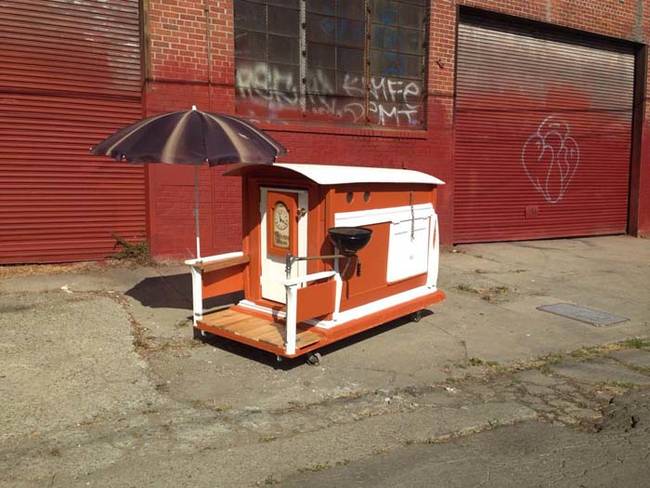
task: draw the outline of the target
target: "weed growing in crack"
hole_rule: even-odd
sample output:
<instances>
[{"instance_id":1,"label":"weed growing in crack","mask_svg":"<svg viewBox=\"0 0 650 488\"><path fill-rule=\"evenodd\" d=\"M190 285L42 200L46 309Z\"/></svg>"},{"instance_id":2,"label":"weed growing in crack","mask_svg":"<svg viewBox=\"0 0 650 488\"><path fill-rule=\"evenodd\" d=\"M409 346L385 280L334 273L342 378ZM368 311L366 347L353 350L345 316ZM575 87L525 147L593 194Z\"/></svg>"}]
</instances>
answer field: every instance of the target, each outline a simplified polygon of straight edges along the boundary
<instances>
[{"instance_id":1,"label":"weed growing in crack","mask_svg":"<svg viewBox=\"0 0 650 488\"><path fill-rule=\"evenodd\" d=\"M112 236L115 240L114 250L119 246L122 249L112 256L115 259L132 261L140 265L150 265L152 262L150 251L147 241L142 241L133 243L129 242L124 238L118 235L113 233Z\"/></svg>"},{"instance_id":2,"label":"weed growing in crack","mask_svg":"<svg viewBox=\"0 0 650 488\"><path fill-rule=\"evenodd\" d=\"M330 468L331 466L327 463L322 464L318 463L313 465L312 465L302 468L298 468L298 472L302 473L309 472L319 472Z\"/></svg>"},{"instance_id":3,"label":"weed growing in crack","mask_svg":"<svg viewBox=\"0 0 650 488\"><path fill-rule=\"evenodd\" d=\"M610 387L628 390L636 388L638 385L634 384L636 383L621 381L608 381L603 383L599 386L604 387Z\"/></svg>"},{"instance_id":4,"label":"weed growing in crack","mask_svg":"<svg viewBox=\"0 0 650 488\"><path fill-rule=\"evenodd\" d=\"M255 483L259 486L265 486L278 485L280 482L273 477L273 475L268 475L262 483Z\"/></svg>"},{"instance_id":5,"label":"weed growing in crack","mask_svg":"<svg viewBox=\"0 0 650 488\"><path fill-rule=\"evenodd\" d=\"M625 348L635 349L639 349L650 348L650 339L646 339L638 337L635 337L621 342L620 345Z\"/></svg>"},{"instance_id":6,"label":"weed growing in crack","mask_svg":"<svg viewBox=\"0 0 650 488\"><path fill-rule=\"evenodd\" d=\"M464 283L459 283L456 287L457 290L469 293L473 293L478 294L479 290L468 284Z\"/></svg>"}]
</instances>

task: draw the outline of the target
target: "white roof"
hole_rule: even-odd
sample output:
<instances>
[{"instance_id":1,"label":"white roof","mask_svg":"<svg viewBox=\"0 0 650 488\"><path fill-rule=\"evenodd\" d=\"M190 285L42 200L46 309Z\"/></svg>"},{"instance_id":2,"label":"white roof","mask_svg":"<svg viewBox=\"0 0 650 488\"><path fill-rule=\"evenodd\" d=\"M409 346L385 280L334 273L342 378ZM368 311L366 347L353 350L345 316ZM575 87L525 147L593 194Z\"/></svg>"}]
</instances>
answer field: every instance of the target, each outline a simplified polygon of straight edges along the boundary
<instances>
[{"instance_id":1,"label":"white roof","mask_svg":"<svg viewBox=\"0 0 650 488\"><path fill-rule=\"evenodd\" d=\"M356 183L412 183L421 184L444 185L443 181L429 174L413 170L390 168L312 164L275 163L271 166L284 168L300 174L322 185L332 185ZM262 166L243 163L232 165L224 174L229 175L241 175L244 169L254 166Z\"/></svg>"}]
</instances>

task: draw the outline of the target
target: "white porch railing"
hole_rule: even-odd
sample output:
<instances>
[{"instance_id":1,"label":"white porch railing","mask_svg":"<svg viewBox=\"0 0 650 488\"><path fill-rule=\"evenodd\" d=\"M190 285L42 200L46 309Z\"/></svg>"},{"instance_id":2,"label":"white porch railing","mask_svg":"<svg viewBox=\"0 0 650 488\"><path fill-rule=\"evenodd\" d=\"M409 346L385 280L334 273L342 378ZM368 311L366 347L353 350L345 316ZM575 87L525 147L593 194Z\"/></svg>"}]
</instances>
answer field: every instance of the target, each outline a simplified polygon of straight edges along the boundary
<instances>
[{"instance_id":1,"label":"white porch railing","mask_svg":"<svg viewBox=\"0 0 650 488\"><path fill-rule=\"evenodd\" d=\"M203 305L202 282L202 270L204 266L243 257L244 255L242 251L233 252L187 260L183 262L190 267L192 282L193 321L193 325L197 327L197 322L203 318Z\"/></svg>"}]
</instances>

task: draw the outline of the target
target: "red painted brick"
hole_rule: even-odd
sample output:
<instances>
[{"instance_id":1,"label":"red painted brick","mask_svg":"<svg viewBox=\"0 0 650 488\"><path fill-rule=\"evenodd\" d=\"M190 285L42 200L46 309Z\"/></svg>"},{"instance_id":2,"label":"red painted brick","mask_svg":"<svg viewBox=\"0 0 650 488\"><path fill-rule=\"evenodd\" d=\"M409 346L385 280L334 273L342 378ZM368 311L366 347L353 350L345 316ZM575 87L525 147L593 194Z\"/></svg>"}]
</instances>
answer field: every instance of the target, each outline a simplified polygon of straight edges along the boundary
<instances>
[{"instance_id":1,"label":"red painted brick","mask_svg":"<svg viewBox=\"0 0 650 488\"><path fill-rule=\"evenodd\" d=\"M454 171L453 149L454 137L453 114L454 92L455 43L458 6L469 6L631 41L644 43L650 31L650 9L637 10L637 1L582 0L432 0L429 28L429 60L427 83L428 92L426 130L418 132L399 132L363 129L344 129L322 125L315 128L294 123L284 128L270 128L270 133L288 147L287 161L403 167L421 170L434 174L448 183L439 193L443 243L452 243ZM208 110L235 113L233 9L232 0L208 0L205 4L191 0L149 0L147 13L148 37L146 95L146 114L187 108L193 104ZM151 246L155 255L190 256L193 251L193 222L191 212L191 169L172 167L153 167L149 172ZM240 245L240 195L237 180L222 177L220 168L203 168L201 192L204 251L208 253L238 249ZM642 162L637 180L638 216L633 228L650 235L650 114L646 110L643 126Z\"/></svg>"}]
</instances>

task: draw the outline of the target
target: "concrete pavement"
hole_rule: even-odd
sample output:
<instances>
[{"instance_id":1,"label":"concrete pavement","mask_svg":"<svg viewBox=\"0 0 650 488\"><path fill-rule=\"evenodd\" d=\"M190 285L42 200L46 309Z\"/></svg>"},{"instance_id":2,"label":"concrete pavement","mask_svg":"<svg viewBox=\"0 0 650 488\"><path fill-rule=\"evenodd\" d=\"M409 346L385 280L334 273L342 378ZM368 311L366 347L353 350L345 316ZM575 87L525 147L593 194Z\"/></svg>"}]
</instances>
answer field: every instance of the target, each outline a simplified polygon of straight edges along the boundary
<instances>
[{"instance_id":1,"label":"concrete pavement","mask_svg":"<svg viewBox=\"0 0 650 488\"><path fill-rule=\"evenodd\" d=\"M242 486L290 479L300 471L319 472L422 442L438 442L461 435L539 419L547 423L574 426L594 425L610 398L647 384L645 342L634 338L647 337L650 306L647 277L650 266L650 241L623 237L460 246L442 256L441 286L450 297L418 324L401 320L325 350L321 364L314 368L295 361L278 368L273 357L224 340L192 341L189 326L191 303L189 276L183 266L142 267L91 265L50 273L38 270L0 269L0 399L0 481L9 486L86 486ZM629 317L630 321L602 329L535 310L538 305L569 301ZM622 340L624 345L602 347Z\"/></svg>"}]
</instances>

